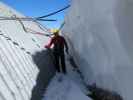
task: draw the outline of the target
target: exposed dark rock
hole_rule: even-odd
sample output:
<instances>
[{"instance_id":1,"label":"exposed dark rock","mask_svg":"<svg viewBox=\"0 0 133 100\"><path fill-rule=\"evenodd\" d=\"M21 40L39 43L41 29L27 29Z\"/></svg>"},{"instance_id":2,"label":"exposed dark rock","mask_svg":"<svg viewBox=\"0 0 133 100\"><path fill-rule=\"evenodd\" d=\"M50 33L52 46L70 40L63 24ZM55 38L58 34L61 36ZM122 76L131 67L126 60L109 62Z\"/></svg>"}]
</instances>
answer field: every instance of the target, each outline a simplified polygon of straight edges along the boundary
<instances>
[{"instance_id":1,"label":"exposed dark rock","mask_svg":"<svg viewBox=\"0 0 133 100\"><path fill-rule=\"evenodd\" d=\"M91 97L93 100L123 100L123 99L119 94L114 91L112 91L105 89L97 87L96 84L91 84L93 85L89 85L88 88L90 92L87 96Z\"/></svg>"}]
</instances>

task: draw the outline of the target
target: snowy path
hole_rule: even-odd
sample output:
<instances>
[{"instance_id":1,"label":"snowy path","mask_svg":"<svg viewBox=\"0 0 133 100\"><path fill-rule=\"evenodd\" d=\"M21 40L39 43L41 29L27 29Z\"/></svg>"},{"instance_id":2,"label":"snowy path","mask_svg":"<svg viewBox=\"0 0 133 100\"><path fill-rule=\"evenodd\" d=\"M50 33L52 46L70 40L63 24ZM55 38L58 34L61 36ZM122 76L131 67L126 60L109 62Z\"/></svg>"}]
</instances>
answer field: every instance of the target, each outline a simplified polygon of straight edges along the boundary
<instances>
[{"instance_id":1,"label":"snowy path","mask_svg":"<svg viewBox=\"0 0 133 100\"><path fill-rule=\"evenodd\" d=\"M76 73L78 72L73 71L72 68L71 64L70 64L68 59L67 58L69 56L66 56L66 63L67 67L66 66L67 70L67 75L56 73L56 74L51 81L45 93L43 100L91 100L90 98L85 95L85 94L87 91L82 81L84 81L80 78L79 74Z\"/></svg>"},{"instance_id":2,"label":"snowy path","mask_svg":"<svg viewBox=\"0 0 133 100\"><path fill-rule=\"evenodd\" d=\"M77 84L67 76L59 74L55 76L52 80L50 84L47 89L45 96L43 100L92 100L86 96L85 95L81 90L79 86L77 85L79 84Z\"/></svg>"}]
</instances>

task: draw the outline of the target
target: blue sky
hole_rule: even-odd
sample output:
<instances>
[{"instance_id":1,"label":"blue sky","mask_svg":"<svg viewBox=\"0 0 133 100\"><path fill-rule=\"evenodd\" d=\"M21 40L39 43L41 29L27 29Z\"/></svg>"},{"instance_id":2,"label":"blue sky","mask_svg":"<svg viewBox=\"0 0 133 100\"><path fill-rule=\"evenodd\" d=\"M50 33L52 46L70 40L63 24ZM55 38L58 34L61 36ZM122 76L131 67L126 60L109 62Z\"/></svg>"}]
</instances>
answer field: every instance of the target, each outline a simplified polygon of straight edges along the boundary
<instances>
[{"instance_id":1,"label":"blue sky","mask_svg":"<svg viewBox=\"0 0 133 100\"><path fill-rule=\"evenodd\" d=\"M70 0L0 0L4 3L15 9L21 13L27 16L33 17L42 16L55 11L60 9L68 5L69 3L70 5ZM57 14L47 18L51 19L49 18L53 19L57 19L57 21L55 22L43 22L43 24L49 28L58 28L64 19L65 13L67 11L62 11L64 12L61 12Z\"/></svg>"}]
</instances>

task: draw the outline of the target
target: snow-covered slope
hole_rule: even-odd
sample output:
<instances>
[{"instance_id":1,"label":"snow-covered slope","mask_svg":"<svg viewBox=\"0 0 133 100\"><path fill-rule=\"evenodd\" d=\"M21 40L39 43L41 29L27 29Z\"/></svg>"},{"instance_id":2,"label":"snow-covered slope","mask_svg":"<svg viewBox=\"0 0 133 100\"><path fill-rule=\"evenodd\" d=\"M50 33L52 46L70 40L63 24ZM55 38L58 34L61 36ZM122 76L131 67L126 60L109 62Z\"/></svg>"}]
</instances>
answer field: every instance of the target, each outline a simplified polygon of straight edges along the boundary
<instances>
[{"instance_id":1,"label":"snow-covered slope","mask_svg":"<svg viewBox=\"0 0 133 100\"><path fill-rule=\"evenodd\" d=\"M48 38L47 38L43 36L36 35L29 32L25 32L23 28L22 23L19 22L21 21L15 20L0 20L0 100L30 100L32 91L34 85L36 85L36 79L39 71L37 67L34 63L32 59L32 56L35 52L40 51L43 49L43 46L46 42ZM11 8L0 2L0 17L11 17L15 16L20 17L25 17ZM32 29L37 32L43 32L35 22L24 21L23 23L26 28L28 28ZM47 73L50 71L46 70L42 73ZM45 76L47 77L48 78L50 74ZM50 66L46 69L50 68L49 69L51 68Z\"/></svg>"},{"instance_id":2,"label":"snow-covered slope","mask_svg":"<svg viewBox=\"0 0 133 100\"><path fill-rule=\"evenodd\" d=\"M63 33L65 33L64 35L68 38L70 46L71 46L71 52L75 58L76 61L85 77L86 81L86 83L90 84L94 82L96 82L97 85L101 87L106 88L117 91L119 93L124 97L124 100L133 100L133 95L132 97L133 89L133 77L132 79L133 73L133 45L132 47L133 39L133 27L132 29L133 23L133 15L132 11L133 5L133 0L72 0L72 5L68 12L68 13L65 19L65 23L66 23L63 29Z\"/></svg>"},{"instance_id":3,"label":"snow-covered slope","mask_svg":"<svg viewBox=\"0 0 133 100\"><path fill-rule=\"evenodd\" d=\"M45 92L44 99L42 100L92 100L86 96L83 92L79 86L79 85L76 84L71 78L66 75L66 76L61 74L57 74L52 80L50 84L47 89L46 94Z\"/></svg>"}]
</instances>

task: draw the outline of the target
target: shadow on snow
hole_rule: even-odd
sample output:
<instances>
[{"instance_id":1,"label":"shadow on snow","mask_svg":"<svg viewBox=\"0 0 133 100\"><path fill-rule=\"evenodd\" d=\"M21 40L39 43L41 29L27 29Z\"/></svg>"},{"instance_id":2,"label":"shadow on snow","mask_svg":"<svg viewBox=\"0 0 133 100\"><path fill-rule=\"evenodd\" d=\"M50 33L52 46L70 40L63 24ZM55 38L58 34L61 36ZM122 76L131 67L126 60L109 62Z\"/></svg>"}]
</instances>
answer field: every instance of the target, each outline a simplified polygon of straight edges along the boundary
<instances>
[{"instance_id":1,"label":"shadow on snow","mask_svg":"<svg viewBox=\"0 0 133 100\"><path fill-rule=\"evenodd\" d=\"M48 84L50 80L55 74L54 63L52 52L51 50L42 50L44 51L37 52L32 56L33 60L37 67L38 67L39 71L36 81L36 84L33 89L32 92L31 100L41 100L43 98L44 94L45 91Z\"/></svg>"}]
</instances>

